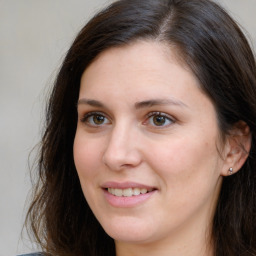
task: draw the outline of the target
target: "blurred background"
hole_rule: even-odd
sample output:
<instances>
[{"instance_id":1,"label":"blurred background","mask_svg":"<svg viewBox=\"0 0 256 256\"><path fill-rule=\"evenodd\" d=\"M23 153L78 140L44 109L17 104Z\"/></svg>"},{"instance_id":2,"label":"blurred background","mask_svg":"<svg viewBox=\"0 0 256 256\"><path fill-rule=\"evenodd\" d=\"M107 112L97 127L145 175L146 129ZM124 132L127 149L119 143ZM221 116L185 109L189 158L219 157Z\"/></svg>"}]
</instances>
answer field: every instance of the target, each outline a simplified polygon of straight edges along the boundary
<instances>
[{"instance_id":1,"label":"blurred background","mask_svg":"<svg viewBox=\"0 0 256 256\"><path fill-rule=\"evenodd\" d=\"M98 11L112 0L10 0L0 0L0 256L12 256L23 253L35 251L36 248L25 235L21 239L21 232L27 205L26 198L31 186L30 182L28 158L32 149L39 141L43 125L45 101L59 67L69 46L77 33L88 20ZM256 0L218 0L242 26L256 53ZM34 153L30 156L33 160Z\"/></svg>"}]
</instances>

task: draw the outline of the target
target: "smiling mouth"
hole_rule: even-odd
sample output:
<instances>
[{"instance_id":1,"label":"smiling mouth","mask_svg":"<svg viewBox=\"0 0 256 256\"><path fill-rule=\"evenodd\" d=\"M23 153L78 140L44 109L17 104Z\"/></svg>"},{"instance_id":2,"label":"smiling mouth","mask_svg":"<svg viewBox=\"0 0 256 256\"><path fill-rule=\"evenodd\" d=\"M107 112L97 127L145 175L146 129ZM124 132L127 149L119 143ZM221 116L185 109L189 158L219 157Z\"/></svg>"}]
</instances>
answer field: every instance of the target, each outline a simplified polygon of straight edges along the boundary
<instances>
[{"instance_id":1,"label":"smiling mouth","mask_svg":"<svg viewBox=\"0 0 256 256\"><path fill-rule=\"evenodd\" d=\"M153 191L155 189L137 188L128 188L124 189L114 188L107 188L107 191L111 194L118 197L126 197L139 196L141 194L145 194Z\"/></svg>"}]
</instances>

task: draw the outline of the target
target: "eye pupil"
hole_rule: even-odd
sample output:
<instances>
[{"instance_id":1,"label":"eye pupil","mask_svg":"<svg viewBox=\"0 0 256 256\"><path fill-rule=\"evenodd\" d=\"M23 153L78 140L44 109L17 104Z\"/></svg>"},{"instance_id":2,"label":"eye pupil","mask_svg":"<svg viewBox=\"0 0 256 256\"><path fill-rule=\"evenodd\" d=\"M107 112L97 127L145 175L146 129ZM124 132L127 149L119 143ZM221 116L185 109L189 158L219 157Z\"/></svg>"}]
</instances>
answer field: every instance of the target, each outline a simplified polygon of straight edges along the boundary
<instances>
[{"instance_id":1,"label":"eye pupil","mask_svg":"<svg viewBox=\"0 0 256 256\"><path fill-rule=\"evenodd\" d=\"M93 117L93 121L94 123L99 125L100 124L104 123L105 117L100 115L96 115L94 116Z\"/></svg>"},{"instance_id":2,"label":"eye pupil","mask_svg":"<svg viewBox=\"0 0 256 256\"><path fill-rule=\"evenodd\" d=\"M157 115L159 116L154 116L153 121L155 125L160 126L164 124L165 124L166 118L163 116L161 116Z\"/></svg>"}]
</instances>

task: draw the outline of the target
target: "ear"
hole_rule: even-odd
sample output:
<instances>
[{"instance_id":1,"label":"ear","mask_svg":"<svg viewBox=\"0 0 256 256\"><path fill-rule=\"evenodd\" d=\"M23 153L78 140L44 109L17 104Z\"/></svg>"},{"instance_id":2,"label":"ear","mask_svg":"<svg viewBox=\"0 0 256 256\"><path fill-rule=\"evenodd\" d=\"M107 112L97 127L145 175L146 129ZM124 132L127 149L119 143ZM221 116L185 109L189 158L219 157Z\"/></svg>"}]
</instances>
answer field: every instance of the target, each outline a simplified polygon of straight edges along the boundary
<instances>
[{"instance_id":1,"label":"ear","mask_svg":"<svg viewBox=\"0 0 256 256\"><path fill-rule=\"evenodd\" d=\"M243 121L238 121L240 122L236 123L230 132L227 136L224 148L223 156L224 160L224 163L223 168L221 173L223 176L227 176L234 173L238 172L245 162L249 154L249 153L251 146L251 134L249 126ZM231 172L230 173L229 168L233 168Z\"/></svg>"}]
</instances>

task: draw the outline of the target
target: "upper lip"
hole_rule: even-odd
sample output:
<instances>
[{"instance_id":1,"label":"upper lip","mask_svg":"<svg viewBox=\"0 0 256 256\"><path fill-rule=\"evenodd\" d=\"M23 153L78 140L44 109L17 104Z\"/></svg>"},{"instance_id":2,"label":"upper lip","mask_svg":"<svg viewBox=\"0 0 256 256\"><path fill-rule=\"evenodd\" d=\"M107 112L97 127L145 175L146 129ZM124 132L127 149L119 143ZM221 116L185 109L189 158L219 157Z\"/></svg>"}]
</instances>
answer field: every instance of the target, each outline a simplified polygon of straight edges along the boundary
<instances>
[{"instance_id":1,"label":"upper lip","mask_svg":"<svg viewBox=\"0 0 256 256\"><path fill-rule=\"evenodd\" d=\"M141 189L146 188L148 190L157 189L154 187L149 185L145 185L140 183L127 181L128 182L121 182L110 181L103 183L101 187L105 189L108 188L116 188L120 189L135 188L139 188Z\"/></svg>"}]
</instances>

